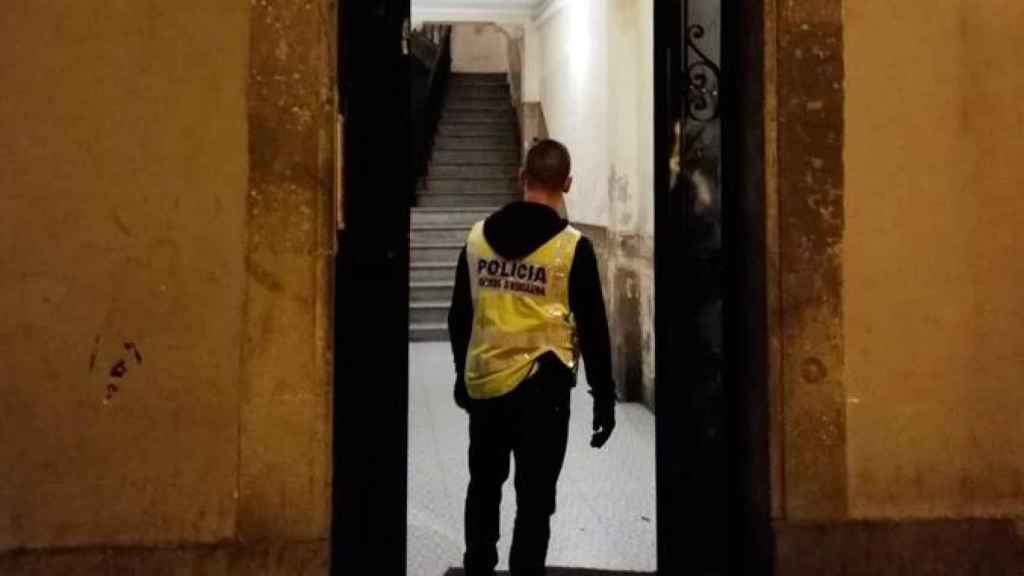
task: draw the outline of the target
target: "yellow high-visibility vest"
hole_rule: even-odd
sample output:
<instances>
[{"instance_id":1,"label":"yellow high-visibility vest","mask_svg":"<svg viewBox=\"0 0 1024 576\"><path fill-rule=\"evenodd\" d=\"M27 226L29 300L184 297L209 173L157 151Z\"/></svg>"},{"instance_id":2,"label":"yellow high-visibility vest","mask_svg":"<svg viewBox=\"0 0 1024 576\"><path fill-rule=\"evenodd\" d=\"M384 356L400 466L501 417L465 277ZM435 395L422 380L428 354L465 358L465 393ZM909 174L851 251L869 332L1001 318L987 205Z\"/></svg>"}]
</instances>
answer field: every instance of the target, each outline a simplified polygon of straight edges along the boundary
<instances>
[{"instance_id":1,"label":"yellow high-visibility vest","mask_svg":"<svg viewBox=\"0 0 1024 576\"><path fill-rule=\"evenodd\" d=\"M465 380L469 396L474 399L486 399L501 396L513 390L535 370L536 359L550 350L570 369L575 369L578 357L575 322L570 309L568 287L570 270L581 233L569 226L532 253L518 260L508 260L498 256L487 241L483 232L483 222L479 222L472 228L467 241L466 252L473 304L473 326L465 366Z\"/></svg>"}]
</instances>

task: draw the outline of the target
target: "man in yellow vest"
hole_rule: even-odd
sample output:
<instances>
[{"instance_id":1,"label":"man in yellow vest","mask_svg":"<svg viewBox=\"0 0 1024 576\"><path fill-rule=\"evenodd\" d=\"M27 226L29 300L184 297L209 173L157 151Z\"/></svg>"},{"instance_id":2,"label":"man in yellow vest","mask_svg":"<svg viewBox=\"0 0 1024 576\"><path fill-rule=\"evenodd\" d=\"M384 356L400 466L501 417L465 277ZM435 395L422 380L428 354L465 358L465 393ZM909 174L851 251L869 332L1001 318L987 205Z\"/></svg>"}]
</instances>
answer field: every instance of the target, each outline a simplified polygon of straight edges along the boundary
<instances>
[{"instance_id":1,"label":"man in yellow vest","mask_svg":"<svg viewBox=\"0 0 1024 576\"><path fill-rule=\"evenodd\" d=\"M509 562L512 576L543 576L550 534L550 518L556 507L556 486L566 451L569 419L570 391L575 384L578 361L582 352L594 405L592 447L601 448L614 429L615 388L611 375L609 334L595 252L590 242L558 214L571 185L570 156L564 145L548 139L531 146L521 176L525 200L508 205L473 227L458 261L455 287L448 322L456 370L455 401L470 414L469 483L465 504L465 552L463 561L467 576L493 575L498 561L499 517L502 486L509 474L511 455L516 461L514 482L517 508Z\"/></svg>"}]
</instances>

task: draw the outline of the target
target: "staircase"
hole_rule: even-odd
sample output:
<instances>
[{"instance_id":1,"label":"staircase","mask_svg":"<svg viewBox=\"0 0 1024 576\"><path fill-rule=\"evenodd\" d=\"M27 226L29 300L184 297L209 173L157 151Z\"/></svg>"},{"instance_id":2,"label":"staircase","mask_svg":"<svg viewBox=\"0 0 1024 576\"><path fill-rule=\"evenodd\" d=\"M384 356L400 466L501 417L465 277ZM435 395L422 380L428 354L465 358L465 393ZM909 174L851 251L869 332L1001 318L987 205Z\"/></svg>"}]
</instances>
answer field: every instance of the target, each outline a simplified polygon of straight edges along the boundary
<instances>
[{"instance_id":1,"label":"staircase","mask_svg":"<svg viewBox=\"0 0 1024 576\"><path fill-rule=\"evenodd\" d=\"M446 103L441 118L427 175L419 185L417 205L412 209L410 291L410 341L447 341L447 318L458 256L471 226L500 207L521 197L517 181L520 160L515 115L505 74L452 74Z\"/></svg>"}]
</instances>

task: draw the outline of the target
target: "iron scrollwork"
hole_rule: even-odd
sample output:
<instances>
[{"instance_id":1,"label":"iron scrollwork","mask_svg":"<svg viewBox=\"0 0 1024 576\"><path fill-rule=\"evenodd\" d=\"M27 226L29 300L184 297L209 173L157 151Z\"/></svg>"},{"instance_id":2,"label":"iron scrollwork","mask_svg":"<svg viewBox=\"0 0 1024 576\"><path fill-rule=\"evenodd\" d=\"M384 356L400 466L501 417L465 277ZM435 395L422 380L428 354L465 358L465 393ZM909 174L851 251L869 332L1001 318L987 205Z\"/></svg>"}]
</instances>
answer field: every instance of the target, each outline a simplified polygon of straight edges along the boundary
<instances>
[{"instance_id":1,"label":"iron scrollwork","mask_svg":"<svg viewBox=\"0 0 1024 576\"><path fill-rule=\"evenodd\" d=\"M690 25L686 31L687 60L683 76L686 83L686 113L688 118L696 122L711 122L719 117L719 83L721 72L720 68L698 45L699 41L707 34L704 27L700 25Z\"/></svg>"}]
</instances>

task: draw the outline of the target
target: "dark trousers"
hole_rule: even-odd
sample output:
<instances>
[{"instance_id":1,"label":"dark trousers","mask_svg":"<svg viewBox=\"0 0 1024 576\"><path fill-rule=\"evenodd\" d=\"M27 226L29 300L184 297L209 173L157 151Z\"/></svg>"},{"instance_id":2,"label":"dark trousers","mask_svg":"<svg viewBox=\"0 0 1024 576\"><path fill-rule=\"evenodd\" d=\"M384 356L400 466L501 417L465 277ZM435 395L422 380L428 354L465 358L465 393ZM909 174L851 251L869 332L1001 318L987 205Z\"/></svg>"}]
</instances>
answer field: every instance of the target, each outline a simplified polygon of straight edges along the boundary
<instances>
[{"instance_id":1,"label":"dark trousers","mask_svg":"<svg viewBox=\"0 0 1024 576\"><path fill-rule=\"evenodd\" d=\"M550 518L556 509L556 486L565 456L568 433L570 391L574 380L572 372L561 366L543 365L536 374L522 383L512 392L499 398L472 401L470 409L469 485L465 505L465 536L466 550L463 561L467 576L492 575L498 560L499 518L503 484L509 475L511 454L515 457L516 516L509 560L511 574L515 576L543 576L550 534Z\"/></svg>"}]
</instances>

